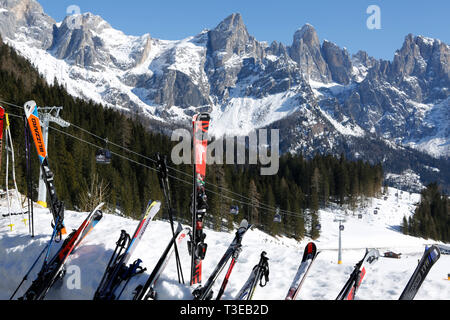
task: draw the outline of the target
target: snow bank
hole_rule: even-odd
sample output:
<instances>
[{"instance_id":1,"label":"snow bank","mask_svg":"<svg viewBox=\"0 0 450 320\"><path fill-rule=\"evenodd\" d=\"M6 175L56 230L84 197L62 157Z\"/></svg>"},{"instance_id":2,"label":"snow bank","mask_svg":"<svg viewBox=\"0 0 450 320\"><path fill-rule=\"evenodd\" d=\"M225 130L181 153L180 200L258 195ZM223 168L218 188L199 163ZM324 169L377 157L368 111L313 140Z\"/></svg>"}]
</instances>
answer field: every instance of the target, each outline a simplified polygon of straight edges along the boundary
<instances>
[{"instance_id":1,"label":"snow bank","mask_svg":"<svg viewBox=\"0 0 450 320\"><path fill-rule=\"evenodd\" d=\"M322 229L321 236L316 242L320 253L297 299L316 300L330 300L335 299L357 262L363 257L366 248L378 248L381 254L390 250L403 254L401 259L381 258L367 274L357 294L356 299L373 300L397 300L423 253L425 245L434 241L402 235L398 229L403 217L411 215L419 198L419 194L405 195L401 200L394 196L399 190L389 189L388 200L370 199L366 208L348 212L343 235L343 264L338 265L338 224L333 221L336 213L345 214L344 210L334 206L320 212ZM270 260L270 281L266 287L257 289L254 298L261 300L280 300L284 299L301 259L308 238L300 243L284 237L275 238L255 229L248 232L243 241L243 251L231 277L223 299L233 299L259 260L262 251L266 251ZM79 266L81 273L81 288L69 290L67 284L71 279L71 274L67 274L63 283L52 288L46 298L52 300L91 300L122 229L133 234L138 221L107 214L68 261L67 267ZM36 207L35 214L36 238L30 239L27 228L18 217L14 217L16 226L13 231L9 231L7 218L0 221L0 299L8 299L49 239L51 216L47 210ZM131 299L133 288L145 282L170 239L171 233L169 223L162 221L154 221L149 226L131 260L140 258L148 269L145 275L134 277L123 294L122 299ZM417 296L416 300L450 300L450 282L446 280L450 264L450 256L443 254L429 274ZM189 286L178 284L175 262L171 261L156 287L159 299L166 300L178 299L185 300L192 299ZM208 250L204 264L203 282L205 282L233 238L235 234L206 230ZM86 213L66 212L66 225L68 229L77 228L86 217ZM190 259L185 246L179 250L186 280L190 273L189 267ZM39 264L18 294L22 295L38 272ZM7 213L6 207L0 200L0 213ZM214 288L216 294L224 273ZM375 208L379 208L378 215L374 215ZM360 212L364 217L358 219Z\"/></svg>"}]
</instances>

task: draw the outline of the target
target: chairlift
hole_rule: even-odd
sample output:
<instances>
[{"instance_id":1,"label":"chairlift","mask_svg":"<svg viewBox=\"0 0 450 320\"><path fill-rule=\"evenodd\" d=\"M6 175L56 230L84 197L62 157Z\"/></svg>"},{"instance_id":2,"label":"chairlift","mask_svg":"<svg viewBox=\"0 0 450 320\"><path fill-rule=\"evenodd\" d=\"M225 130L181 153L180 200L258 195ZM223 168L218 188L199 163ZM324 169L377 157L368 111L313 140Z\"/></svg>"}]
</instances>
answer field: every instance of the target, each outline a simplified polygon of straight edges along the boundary
<instances>
[{"instance_id":1,"label":"chairlift","mask_svg":"<svg viewBox=\"0 0 450 320\"><path fill-rule=\"evenodd\" d=\"M106 149L99 149L96 154L96 162L99 164L105 164L107 165L111 163L112 155L111 157L111 153L108 149L104 148Z\"/></svg>"},{"instance_id":2,"label":"chairlift","mask_svg":"<svg viewBox=\"0 0 450 320\"><path fill-rule=\"evenodd\" d=\"M281 223L282 221L282 217L280 213L280 208L277 208L276 213L274 217L274 222L277 223Z\"/></svg>"},{"instance_id":3,"label":"chairlift","mask_svg":"<svg viewBox=\"0 0 450 320\"><path fill-rule=\"evenodd\" d=\"M230 208L230 214L235 215L235 216L239 215L239 207L236 205L232 205Z\"/></svg>"}]
</instances>

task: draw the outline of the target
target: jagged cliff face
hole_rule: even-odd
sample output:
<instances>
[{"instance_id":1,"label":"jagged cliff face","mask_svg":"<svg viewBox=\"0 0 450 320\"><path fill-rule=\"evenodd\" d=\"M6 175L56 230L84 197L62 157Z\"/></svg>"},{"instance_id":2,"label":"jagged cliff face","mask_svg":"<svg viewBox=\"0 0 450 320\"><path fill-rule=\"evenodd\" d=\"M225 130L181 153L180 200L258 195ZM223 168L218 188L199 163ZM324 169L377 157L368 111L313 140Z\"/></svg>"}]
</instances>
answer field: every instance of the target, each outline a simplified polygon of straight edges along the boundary
<instances>
[{"instance_id":1,"label":"jagged cliff face","mask_svg":"<svg viewBox=\"0 0 450 320\"><path fill-rule=\"evenodd\" d=\"M0 0L0 35L22 54L31 60L51 82L56 77L72 94L168 123L186 122L199 107L211 106L213 119L212 132L217 135L232 134L247 134L252 130L277 124L283 127L283 151L297 152L336 151L336 147L350 137L365 137L385 139L392 143L411 146L437 156L450 156L450 131L449 126L450 47L441 41L408 34L401 49L396 52L392 61L376 60L363 51L350 55L345 48L326 40L321 43L314 27L307 24L295 32L291 45L274 42L269 46L250 35L240 14L232 14L211 30L205 30L197 35L178 41L169 41L151 38L149 34L138 37L126 35L114 29L100 17L87 13L77 17L79 24L75 29L68 18L58 24L44 13L40 5L35 0Z\"/></svg>"},{"instance_id":2,"label":"jagged cliff face","mask_svg":"<svg viewBox=\"0 0 450 320\"><path fill-rule=\"evenodd\" d=\"M33 0L0 0L0 28L2 37L7 38L15 38L23 36L25 38L36 46L45 49L51 44L52 38L51 31L55 21L50 17L45 14L40 4Z\"/></svg>"}]
</instances>

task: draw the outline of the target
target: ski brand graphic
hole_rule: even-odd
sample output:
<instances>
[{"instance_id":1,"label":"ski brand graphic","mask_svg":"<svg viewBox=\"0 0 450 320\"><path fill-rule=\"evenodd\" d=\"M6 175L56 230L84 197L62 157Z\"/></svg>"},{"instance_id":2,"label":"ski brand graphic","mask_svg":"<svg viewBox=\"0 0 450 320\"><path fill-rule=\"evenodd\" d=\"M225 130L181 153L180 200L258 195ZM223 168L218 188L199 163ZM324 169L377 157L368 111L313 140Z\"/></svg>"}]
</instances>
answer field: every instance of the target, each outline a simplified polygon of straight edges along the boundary
<instances>
[{"instance_id":1,"label":"ski brand graphic","mask_svg":"<svg viewBox=\"0 0 450 320\"><path fill-rule=\"evenodd\" d=\"M46 148L44 142L37 109L37 104L33 101L29 101L25 106L25 111L31 131L35 144L37 152L41 162L45 159L47 155L46 152Z\"/></svg>"},{"instance_id":2,"label":"ski brand graphic","mask_svg":"<svg viewBox=\"0 0 450 320\"><path fill-rule=\"evenodd\" d=\"M425 279L427 275L433 266L440 258L440 252L437 246L431 246L430 248L426 248L425 252L417 267L401 295L399 299L402 300L413 300Z\"/></svg>"}]
</instances>

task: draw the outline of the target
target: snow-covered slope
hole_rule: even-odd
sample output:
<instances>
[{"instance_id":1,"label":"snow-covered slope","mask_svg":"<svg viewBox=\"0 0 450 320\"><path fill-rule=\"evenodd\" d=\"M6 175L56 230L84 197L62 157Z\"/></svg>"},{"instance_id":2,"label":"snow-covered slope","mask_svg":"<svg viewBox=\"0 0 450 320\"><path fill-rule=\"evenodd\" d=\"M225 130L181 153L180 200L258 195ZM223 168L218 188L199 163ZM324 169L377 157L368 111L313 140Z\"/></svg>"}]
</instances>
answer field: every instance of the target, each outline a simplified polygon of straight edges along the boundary
<instances>
[{"instance_id":1,"label":"snow-covered slope","mask_svg":"<svg viewBox=\"0 0 450 320\"><path fill-rule=\"evenodd\" d=\"M403 235L398 230L403 217L411 215L419 198L418 194L406 195L399 199L395 195L399 190L390 189L388 200L372 199L364 210L348 213L343 234L343 264L338 266L338 224L332 221L337 213L344 214L338 207L320 211L322 229L320 238L316 242L320 253L299 295L299 299L312 300L334 300L354 267L363 256L366 248L378 248L381 254L389 250L402 254L401 260L381 258L367 274L357 294L357 299L372 300L394 300L398 298L413 272L427 244L435 242ZM299 242L286 238L273 238L258 230L250 230L243 240L243 251L230 279L223 299L233 299L249 275L253 266L257 264L262 251L266 251L270 260L270 281L266 288L257 288L254 298L264 300L283 300L296 272L308 239ZM69 290L65 284L52 288L46 299L72 299L91 300L122 229L132 233L139 222L113 215L106 215L69 260L67 266L78 266L81 271L81 288ZM8 299L34 260L49 240L51 216L47 210L35 208L36 237L32 240L27 233L29 229L20 222L20 217L13 217L16 225L13 232L9 231L7 219L0 220L0 299ZM163 221L154 221L149 226L140 244L134 253L132 259L140 258L148 269L145 275L138 276L130 282L122 297L129 300L134 287L144 282L162 253L170 238L170 225ZM450 283L446 280L450 261L450 256L442 255L427 277L415 299L422 300L450 300ZM188 300L192 298L189 287L178 284L175 263L171 262L157 285L159 298L165 300L179 299ZM207 278L233 238L234 234L206 230L209 248L204 265L204 278ZM85 218L86 213L66 212L66 224L68 228L77 228ZM189 274L189 259L187 248L183 247L180 251L185 277ZM30 284L29 280L20 291L19 296ZM30 276L30 280L36 276L37 267ZM3 201L0 211L6 213ZM379 214L374 216L374 210L378 207ZM363 213L363 219L358 219L358 213ZM71 279L69 273L63 281ZM216 293L219 284L214 287Z\"/></svg>"}]
</instances>

